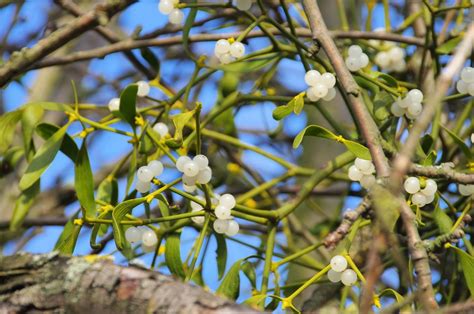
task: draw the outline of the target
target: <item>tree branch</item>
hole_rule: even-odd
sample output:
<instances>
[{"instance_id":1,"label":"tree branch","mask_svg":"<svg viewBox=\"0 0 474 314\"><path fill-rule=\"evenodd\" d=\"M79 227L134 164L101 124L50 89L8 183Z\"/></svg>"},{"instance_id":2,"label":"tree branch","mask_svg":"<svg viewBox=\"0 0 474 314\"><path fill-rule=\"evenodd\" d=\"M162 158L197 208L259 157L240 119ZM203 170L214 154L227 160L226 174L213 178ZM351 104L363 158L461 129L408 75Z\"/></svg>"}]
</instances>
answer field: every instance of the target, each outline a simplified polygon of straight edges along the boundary
<instances>
[{"instance_id":1,"label":"tree branch","mask_svg":"<svg viewBox=\"0 0 474 314\"><path fill-rule=\"evenodd\" d=\"M42 311L80 313L221 313L257 313L254 310L217 297L199 287L183 283L169 276L148 270L135 267L124 267L113 264L111 260L105 257L92 256L84 257L70 257L60 256L55 253L44 255L18 254L0 259L0 312L14 313L32 311Z\"/></svg>"},{"instance_id":2,"label":"tree branch","mask_svg":"<svg viewBox=\"0 0 474 314\"><path fill-rule=\"evenodd\" d=\"M55 31L46 37L40 40L36 45L31 48L24 48L11 54L10 58L0 69L0 87L4 86L12 79L16 76L21 74L36 62L80 35L85 32L100 24L106 24L112 16L124 9L137 0L120 0L118 1L110 1L103 4L97 5L94 9L75 19L63 27Z\"/></svg>"},{"instance_id":3,"label":"tree branch","mask_svg":"<svg viewBox=\"0 0 474 314\"><path fill-rule=\"evenodd\" d=\"M451 168L446 167L432 166L424 166L416 164L411 164L408 169L408 173L431 178L440 178L447 179L452 182L455 182L465 184L474 184L474 174L469 174L458 172Z\"/></svg>"}]
</instances>

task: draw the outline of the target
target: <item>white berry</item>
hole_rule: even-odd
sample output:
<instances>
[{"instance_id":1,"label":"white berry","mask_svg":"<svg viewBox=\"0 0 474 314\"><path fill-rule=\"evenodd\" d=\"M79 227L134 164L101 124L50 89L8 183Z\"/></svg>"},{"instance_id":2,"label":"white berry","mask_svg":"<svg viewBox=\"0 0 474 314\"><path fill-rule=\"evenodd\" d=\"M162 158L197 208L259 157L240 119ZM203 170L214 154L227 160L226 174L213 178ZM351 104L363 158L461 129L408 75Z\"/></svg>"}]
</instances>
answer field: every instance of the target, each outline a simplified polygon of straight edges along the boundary
<instances>
[{"instance_id":1,"label":"white berry","mask_svg":"<svg viewBox=\"0 0 474 314\"><path fill-rule=\"evenodd\" d=\"M360 158L356 158L354 162L355 166L361 171L366 171L370 170L373 165L371 161L369 160L362 159Z\"/></svg>"},{"instance_id":2,"label":"white berry","mask_svg":"<svg viewBox=\"0 0 474 314\"><path fill-rule=\"evenodd\" d=\"M148 95L150 91L150 87L148 83L149 82L143 81L139 81L135 84L138 86L137 95L137 96L142 97L144 97Z\"/></svg>"},{"instance_id":3,"label":"white berry","mask_svg":"<svg viewBox=\"0 0 474 314\"><path fill-rule=\"evenodd\" d=\"M323 100L328 101L329 101L335 98L336 94L336 91L334 87L333 88L329 88L328 91L327 95L323 97Z\"/></svg>"},{"instance_id":4,"label":"white berry","mask_svg":"<svg viewBox=\"0 0 474 314\"><path fill-rule=\"evenodd\" d=\"M348 54L351 56L357 57L361 55L363 52L362 48L360 46L356 45L351 45L348 50Z\"/></svg>"},{"instance_id":5,"label":"white berry","mask_svg":"<svg viewBox=\"0 0 474 314\"><path fill-rule=\"evenodd\" d=\"M349 167L348 176L350 180L354 181L358 181L362 179L363 175L358 168L355 165L351 165L353 166Z\"/></svg>"},{"instance_id":6,"label":"white berry","mask_svg":"<svg viewBox=\"0 0 474 314\"><path fill-rule=\"evenodd\" d=\"M218 219L229 219L231 216L231 209L221 205L220 205L215 208L215 214Z\"/></svg>"},{"instance_id":7,"label":"white berry","mask_svg":"<svg viewBox=\"0 0 474 314\"><path fill-rule=\"evenodd\" d=\"M177 169L181 172L184 172L184 165L192 160L187 156L181 156L177 159L176 164Z\"/></svg>"},{"instance_id":8,"label":"white berry","mask_svg":"<svg viewBox=\"0 0 474 314\"><path fill-rule=\"evenodd\" d=\"M414 204L420 207L423 207L427 202L426 196L423 193L419 192L417 193L416 193L412 196L412 200L413 204Z\"/></svg>"},{"instance_id":9,"label":"white berry","mask_svg":"<svg viewBox=\"0 0 474 314\"><path fill-rule=\"evenodd\" d=\"M314 102L319 100L320 98L316 96L314 92L313 87L311 87L307 89L306 94L306 95L309 100Z\"/></svg>"},{"instance_id":10,"label":"white berry","mask_svg":"<svg viewBox=\"0 0 474 314\"><path fill-rule=\"evenodd\" d=\"M407 193L413 194L417 193L420 189L420 183L418 178L414 177L410 177L406 179L404 183L404 188Z\"/></svg>"},{"instance_id":11,"label":"white berry","mask_svg":"<svg viewBox=\"0 0 474 314\"><path fill-rule=\"evenodd\" d=\"M362 54L359 56L358 63L360 68L366 68L364 67L368 66L369 62L369 58L366 54Z\"/></svg>"},{"instance_id":12,"label":"white berry","mask_svg":"<svg viewBox=\"0 0 474 314\"><path fill-rule=\"evenodd\" d=\"M213 224L213 227L216 233L222 234L226 232L228 229L229 224L229 220L217 219L216 219Z\"/></svg>"},{"instance_id":13,"label":"white berry","mask_svg":"<svg viewBox=\"0 0 474 314\"><path fill-rule=\"evenodd\" d=\"M236 60L235 59L230 53L226 53L222 54L219 58L220 62L223 64L228 64Z\"/></svg>"},{"instance_id":14,"label":"white berry","mask_svg":"<svg viewBox=\"0 0 474 314\"><path fill-rule=\"evenodd\" d=\"M395 101L391 106L391 112L394 116L399 117L403 116L405 113L405 109L401 107L400 106L398 101Z\"/></svg>"},{"instance_id":15,"label":"white berry","mask_svg":"<svg viewBox=\"0 0 474 314\"><path fill-rule=\"evenodd\" d=\"M198 211L203 209L203 206L200 204L196 202L192 201L191 200L190 205L193 210L194 211ZM206 201L205 200L202 196L196 196L196 198L202 201Z\"/></svg>"},{"instance_id":16,"label":"white berry","mask_svg":"<svg viewBox=\"0 0 474 314\"><path fill-rule=\"evenodd\" d=\"M196 176L199 172L199 166L194 161L190 161L186 163L185 163L183 167L183 173L187 176L192 177Z\"/></svg>"},{"instance_id":17,"label":"white berry","mask_svg":"<svg viewBox=\"0 0 474 314\"><path fill-rule=\"evenodd\" d=\"M330 261L330 265L332 269L333 270L337 272L341 272L345 270L346 269L348 264L346 258L340 255L335 255L337 256L332 257Z\"/></svg>"},{"instance_id":18,"label":"white berry","mask_svg":"<svg viewBox=\"0 0 474 314\"><path fill-rule=\"evenodd\" d=\"M352 269L348 269L341 273L341 282L346 286L352 286L357 280L357 275Z\"/></svg>"},{"instance_id":19,"label":"white berry","mask_svg":"<svg viewBox=\"0 0 474 314\"><path fill-rule=\"evenodd\" d=\"M141 166L137 171L137 177L140 181L147 182L151 181L153 179L154 175L153 171L147 166Z\"/></svg>"},{"instance_id":20,"label":"white berry","mask_svg":"<svg viewBox=\"0 0 474 314\"><path fill-rule=\"evenodd\" d=\"M195 223L199 225L203 224L205 220L205 217L203 216L195 216L190 219ZM193 207L192 212L198 212L204 209L199 204L192 202L190 203L193 204L193 203L199 206L199 207L194 208Z\"/></svg>"},{"instance_id":21,"label":"white berry","mask_svg":"<svg viewBox=\"0 0 474 314\"><path fill-rule=\"evenodd\" d=\"M456 88L459 93L463 94L468 92L468 85L465 81L461 80L459 80L456 84Z\"/></svg>"},{"instance_id":22,"label":"white berry","mask_svg":"<svg viewBox=\"0 0 474 314\"><path fill-rule=\"evenodd\" d=\"M473 194L474 194L474 185L469 185L459 184L458 187L459 193L464 196L469 196Z\"/></svg>"},{"instance_id":23,"label":"white berry","mask_svg":"<svg viewBox=\"0 0 474 314\"><path fill-rule=\"evenodd\" d=\"M328 89L334 87L334 86L336 82L335 76L331 73L327 72L323 74L322 73L320 80L323 85Z\"/></svg>"},{"instance_id":24,"label":"white berry","mask_svg":"<svg viewBox=\"0 0 474 314\"><path fill-rule=\"evenodd\" d=\"M216 56L220 56L226 53L230 52L230 43L225 39L221 39L217 41L215 45L215 52Z\"/></svg>"},{"instance_id":25,"label":"white berry","mask_svg":"<svg viewBox=\"0 0 474 314\"><path fill-rule=\"evenodd\" d=\"M111 112L114 111L118 111L120 108L120 99L118 98L113 98L109 101L108 106L108 107Z\"/></svg>"},{"instance_id":26,"label":"white berry","mask_svg":"<svg viewBox=\"0 0 474 314\"><path fill-rule=\"evenodd\" d=\"M146 246L154 246L156 245L158 241L156 233L151 230L146 230L148 231L143 232L142 237L142 243Z\"/></svg>"},{"instance_id":27,"label":"white berry","mask_svg":"<svg viewBox=\"0 0 474 314\"><path fill-rule=\"evenodd\" d=\"M194 185L188 185L184 183L183 184L183 190L188 193L192 193L196 191L197 187Z\"/></svg>"},{"instance_id":28,"label":"white berry","mask_svg":"<svg viewBox=\"0 0 474 314\"><path fill-rule=\"evenodd\" d=\"M472 67L466 67L464 68L463 68L460 75L461 79L467 83L473 83L474 81L474 68Z\"/></svg>"},{"instance_id":29,"label":"white berry","mask_svg":"<svg viewBox=\"0 0 474 314\"><path fill-rule=\"evenodd\" d=\"M422 190L421 191L424 195L428 196L429 195L433 195L436 193L437 189L437 182L432 179L427 179L425 183L425 188Z\"/></svg>"},{"instance_id":30,"label":"white berry","mask_svg":"<svg viewBox=\"0 0 474 314\"><path fill-rule=\"evenodd\" d=\"M234 197L230 194L223 194L219 199L219 205L230 209L234 208L236 204L236 201Z\"/></svg>"},{"instance_id":31,"label":"white berry","mask_svg":"<svg viewBox=\"0 0 474 314\"><path fill-rule=\"evenodd\" d=\"M200 154L198 155L197 155L193 158L193 162L195 162L198 166L200 170L202 170L206 168L208 166L209 162L208 158L204 155Z\"/></svg>"},{"instance_id":32,"label":"white berry","mask_svg":"<svg viewBox=\"0 0 474 314\"><path fill-rule=\"evenodd\" d=\"M165 15L169 15L172 11L174 9L174 5L172 1L168 0L161 0L159 3L158 8L161 13Z\"/></svg>"},{"instance_id":33,"label":"white berry","mask_svg":"<svg viewBox=\"0 0 474 314\"><path fill-rule=\"evenodd\" d=\"M183 174L182 179L183 184L190 186L196 185L197 177L198 176L193 176L193 177Z\"/></svg>"},{"instance_id":34,"label":"white berry","mask_svg":"<svg viewBox=\"0 0 474 314\"><path fill-rule=\"evenodd\" d=\"M252 5L253 0L237 0L235 1L235 5L239 10L243 11L246 11L250 9Z\"/></svg>"},{"instance_id":35,"label":"white berry","mask_svg":"<svg viewBox=\"0 0 474 314\"><path fill-rule=\"evenodd\" d=\"M422 112L422 107L421 103L416 102L412 102L408 107L407 110L409 114L416 117L417 116Z\"/></svg>"},{"instance_id":36,"label":"white berry","mask_svg":"<svg viewBox=\"0 0 474 314\"><path fill-rule=\"evenodd\" d=\"M125 231L125 237L128 242L132 243L139 242L142 236L141 230L139 228L135 227L132 226Z\"/></svg>"},{"instance_id":37,"label":"white berry","mask_svg":"<svg viewBox=\"0 0 474 314\"><path fill-rule=\"evenodd\" d=\"M240 42L235 42L231 44L230 49L230 53L233 57L238 58L240 58L244 56L245 52L245 46Z\"/></svg>"},{"instance_id":38,"label":"white berry","mask_svg":"<svg viewBox=\"0 0 474 314\"><path fill-rule=\"evenodd\" d=\"M409 91L407 96L412 100L410 101L417 103L421 103L423 100L423 93L418 89L413 89Z\"/></svg>"},{"instance_id":39,"label":"white berry","mask_svg":"<svg viewBox=\"0 0 474 314\"><path fill-rule=\"evenodd\" d=\"M313 92L316 97L321 98L326 96L328 92L328 88L323 84L322 83L318 83L311 87L311 88Z\"/></svg>"},{"instance_id":40,"label":"white berry","mask_svg":"<svg viewBox=\"0 0 474 314\"><path fill-rule=\"evenodd\" d=\"M184 14L182 11L182 10L176 8L171 11L169 15L169 22L172 24L178 25L182 24L182 22L184 18Z\"/></svg>"},{"instance_id":41,"label":"white berry","mask_svg":"<svg viewBox=\"0 0 474 314\"><path fill-rule=\"evenodd\" d=\"M330 269L327 274L328 280L334 283L335 283L339 282L341 279L341 272L337 272L332 269Z\"/></svg>"},{"instance_id":42,"label":"white berry","mask_svg":"<svg viewBox=\"0 0 474 314\"><path fill-rule=\"evenodd\" d=\"M163 173L164 168L162 163L160 161L156 160L153 160L148 163L149 170L150 169L152 172L154 177L159 176Z\"/></svg>"},{"instance_id":43,"label":"white berry","mask_svg":"<svg viewBox=\"0 0 474 314\"><path fill-rule=\"evenodd\" d=\"M153 126L153 130L157 132L160 136L160 137L164 137L169 133L169 129L168 127L165 123L159 122Z\"/></svg>"},{"instance_id":44,"label":"white berry","mask_svg":"<svg viewBox=\"0 0 474 314\"><path fill-rule=\"evenodd\" d=\"M145 181L137 180L136 185L135 187L138 192L143 193L147 193L151 188L151 182L149 181L143 182Z\"/></svg>"},{"instance_id":45,"label":"white berry","mask_svg":"<svg viewBox=\"0 0 474 314\"><path fill-rule=\"evenodd\" d=\"M224 233L228 236L232 236L236 235L239 231L240 228L238 223L234 220L229 220L228 223L227 231Z\"/></svg>"},{"instance_id":46,"label":"white berry","mask_svg":"<svg viewBox=\"0 0 474 314\"><path fill-rule=\"evenodd\" d=\"M321 73L315 70L310 70L305 74L304 79L305 83L309 86L313 86L319 82L321 79Z\"/></svg>"},{"instance_id":47,"label":"white berry","mask_svg":"<svg viewBox=\"0 0 474 314\"><path fill-rule=\"evenodd\" d=\"M349 71L353 72L358 71L360 67L359 66L359 58L354 56L349 56L345 61L345 63Z\"/></svg>"},{"instance_id":48,"label":"white berry","mask_svg":"<svg viewBox=\"0 0 474 314\"><path fill-rule=\"evenodd\" d=\"M201 184L205 184L209 183L212 177L212 171L210 167L207 167L202 170L200 170L196 178L196 182Z\"/></svg>"}]
</instances>

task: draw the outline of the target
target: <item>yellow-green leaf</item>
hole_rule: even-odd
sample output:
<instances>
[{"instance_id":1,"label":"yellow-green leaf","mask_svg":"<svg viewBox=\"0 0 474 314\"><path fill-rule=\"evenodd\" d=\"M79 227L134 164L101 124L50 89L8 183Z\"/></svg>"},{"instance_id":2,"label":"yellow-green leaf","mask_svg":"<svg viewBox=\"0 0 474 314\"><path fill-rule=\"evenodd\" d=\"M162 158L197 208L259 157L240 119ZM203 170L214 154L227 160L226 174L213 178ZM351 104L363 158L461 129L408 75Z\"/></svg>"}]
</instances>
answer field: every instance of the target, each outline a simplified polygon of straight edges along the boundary
<instances>
[{"instance_id":1,"label":"yellow-green leaf","mask_svg":"<svg viewBox=\"0 0 474 314\"><path fill-rule=\"evenodd\" d=\"M323 127L316 125L310 125L301 131L295 138L293 142L293 148L296 149L301 143L305 135L306 136L312 136L334 140L338 137L335 134Z\"/></svg>"},{"instance_id":2,"label":"yellow-green leaf","mask_svg":"<svg viewBox=\"0 0 474 314\"><path fill-rule=\"evenodd\" d=\"M60 149L60 151L68 157L69 157L71 161L75 162L76 161L79 150L75 142L69 134L65 133ZM53 124L46 123L42 123L36 126L36 133L45 140L47 140L61 128Z\"/></svg>"},{"instance_id":3,"label":"yellow-green leaf","mask_svg":"<svg viewBox=\"0 0 474 314\"><path fill-rule=\"evenodd\" d=\"M464 36L457 36L447 41L441 45L437 47L436 52L438 54L450 54L457 46L461 41L463 37Z\"/></svg>"},{"instance_id":4,"label":"yellow-green leaf","mask_svg":"<svg viewBox=\"0 0 474 314\"><path fill-rule=\"evenodd\" d=\"M190 111L182 113L172 116L172 120L175 127L175 131L174 138L176 140L181 140L182 138L182 133L185 126L193 117L195 113L195 109Z\"/></svg>"},{"instance_id":5,"label":"yellow-green leaf","mask_svg":"<svg viewBox=\"0 0 474 314\"><path fill-rule=\"evenodd\" d=\"M94 197L94 189L93 176L87 151L86 140L84 140L78 154L77 159L75 163L75 186L76 192L80 205L84 208L86 213L86 217L95 217L96 213L96 205Z\"/></svg>"},{"instance_id":6,"label":"yellow-green leaf","mask_svg":"<svg viewBox=\"0 0 474 314\"><path fill-rule=\"evenodd\" d=\"M180 233L178 234L172 234L167 237L165 247L165 256L166 264L169 269L171 273L183 279L186 277L182 262L180 248L181 248L180 241Z\"/></svg>"},{"instance_id":7,"label":"yellow-green leaf","mask_svg":"<svg viewBox=\"0 0 474 314\"><path fill-rule=\"evenodd\" d=\"M120 250L122 250L128 246L128 242L125 239L123 226L122 226L121 222L127 213L128 214L134 208L145 201L145 198L138 198L134 199L130 199L119 204L113 209L112 214L112 223L114 239L117 247Z\"/></svg>"},{"instance_id":8,"label":"yellow-green leaf","mask_svg":"<svg viewBox=\"0 0 474 314\"><path fill-rule=\"evenodd\" d=\"M120 96L120 103L119 112L123 119L127 122L133 127L135 126L136 106L136 102L138 87L136 84L131 84L125 88L122 92Z\"/></svg>"},{"instance_id":9,"label":"yellow-green leaf","mask_svg":"<svg viewBox=\"0 0 474 314\"><path fill-rule=\"evenodd\" d=\"M18 122L22 116L22 112L18 110L6 113L0 117L0 154L2 154L8 149L12 142L15 131L15 127Z\"/></svg>"},{"instance_id":10,"label":"yellow-green leaf","mask_svg":"<svg viewBox=\"0 0 474 314\"><path fill-rule=\"evenodd\" d=\"M35 154L28 166L25 173L21 179L19 184L20 190L26 190L36 182L51 163L54 159L57 153L61 146L65 134L69 124L67 124L61 128L44 143Z\"/></svg>"},{"instance_id":11,"label":"yellow-green leaf","mask_svg":"<svg viewBox=\"0 0 474 314\"><path fill-rule=\"evenodd\" d=\"M364 146L356 142L348 140L343 140L343 145L345 145L347 149L351 152L357 157L362 159L371 160L371 157L370 152L367 147Z\"/></svg>"},{"instance_id":12,"label":"yellow-green leaf","mask_svg":"<svg viewBox=\"0 0 474 314\"><path fill-rule=\"evenodd\" d=\"M74 251L78 237L82 227L82 224L74 224L75 219L77 219L79 211L78 210L70 219L65 226L55 246L55 250L56 250L63 254L72 255Z\"/></svg>"},{"instance_id":13,"label":"yellow-green leaf","mask_svg":"<svg viewBox=\"0 0 474 314\"><path fill-rule=\"evenodd\" d=\"M20 195L16 198L15 206L12 217L10 223L10 230L16 230L20 227L34 202L36 197L40 190L40 179L31 186L25 190L21 191Z\"/></svg>"},{"instance_id":14,"label":"yellow-green leaf","mask_svg":"<svg viewBox=\"0 0 474 314\"><path fill-rule=\"evenodd\" d=\"M449 246L454 249L458 255L460 260L461 266L462 271L463 271L466 282L467 285L470 291L471 297L473 297L474 299L474 257L469 254L466 252L454 246Z\"/></svg>"},{"instance_id":15,"label":"yellow-green leaf","mask_svg":"<svg viewBox=\"0 0 474 314\"><path fill-rule=\"evenodd\" d=\"M220 280L224 274L225 272L227 260L227 248L226 241L224 236L220 234L214 233L216 240L217 243L216 254L218 273L218 279Z\"/></svg>"},{"instance_id":16,"label":"yellow-green leaf","mask_svg":"<svg viewBox=\"0 0 474 314\"><path fill-rule=\"evenodd\" d=\"M240 291L240 278L239 274L241 266L242 259L235 262L223 279L220 284L216 292L217 295L230 299L235 300L238 298Z\"/></svg>"},{"instance_id":17,"label":"yellow-green leaf","mask_svg":"<svg viewBox=\"0 0 474 314\"><path fill-rule=\"evenodd\" d=\"M443 130L448 134L459 147L466 157L470 160L474 159L473 158L472 154L469 148L464 141L460 138L454 133L450 130L443 126L442 125Z\"/></svg>"}]
</instances>

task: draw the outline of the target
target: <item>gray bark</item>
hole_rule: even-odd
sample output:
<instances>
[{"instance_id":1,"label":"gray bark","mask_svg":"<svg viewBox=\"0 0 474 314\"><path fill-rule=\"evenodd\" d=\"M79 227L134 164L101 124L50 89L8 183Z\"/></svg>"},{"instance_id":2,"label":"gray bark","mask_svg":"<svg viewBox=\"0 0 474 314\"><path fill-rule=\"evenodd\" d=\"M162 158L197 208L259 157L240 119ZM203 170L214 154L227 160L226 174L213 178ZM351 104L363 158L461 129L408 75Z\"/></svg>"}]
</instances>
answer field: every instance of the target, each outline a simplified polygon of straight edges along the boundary
<instances>
[{"instance_id":1,"label":"gray bark","mask_svg":"<svg viewBox=\"0 0 474 314\"><path fill-rule=\"evenodd\" d=\"M181 282L171 277L149 270L136 267L125 267L113 264L111 260L104 257L95 256L81 257L72 257L60 256L56 252L44 255L19 254L0 258L0 313L46 312L51 313L164 313L253 313L257 311L215 296L199 287Z\"/></svg>"}]
</instances>

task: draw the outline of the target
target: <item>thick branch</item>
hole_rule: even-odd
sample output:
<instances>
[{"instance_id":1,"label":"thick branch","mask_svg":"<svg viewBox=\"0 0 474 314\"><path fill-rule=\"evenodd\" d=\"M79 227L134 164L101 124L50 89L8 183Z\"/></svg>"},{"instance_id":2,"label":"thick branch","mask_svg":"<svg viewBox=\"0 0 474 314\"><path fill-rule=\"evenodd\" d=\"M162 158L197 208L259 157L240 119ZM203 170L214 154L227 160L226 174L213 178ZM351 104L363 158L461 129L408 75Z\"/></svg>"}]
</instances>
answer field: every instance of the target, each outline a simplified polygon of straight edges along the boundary
<instances>
[{"instance_id":1,"label":"thick branch","mask_svg":"<svg viewBox=\"0 0 474 314\"><path fill-rule=\"evenodd\" d=\"M432 166L424 166L416 164L412 164L408 169L408 173L431 178L441 178L449 180L451 182L455 182L465 184L474 184L474 174L469 174L458 172L451 168L446 167Z\"/></svg>"},{"instance_id":2,"label":"thick branch","mask_svg":"<svg viewBox=\"0 0 474 314\"><path fill-rule=\"evenodd\" d=\"M30 66L49 54L90 29L100 24L106 24L111 17L137 0L121 0L119 1L109 1L105 4L97 5L94 9L75 19L63 27L55 31L46 37L40 40L36 45L31 48L25 48L19 51L12 53L10 60L0 67L0 87L5 86L11 79L27 70Z\"/></svg>"},{"instance_id":3,"label":"thick branch","mask_svg":"<svg viewBox=\"0 0 474 314\"><path fill-rule=\"evenodd\" d=\"M344 61L327 28L319 8L317 2L313 0L304 0L303 3L306 15L307 15L314 40L320 43L329 59L345 92L347 93L350 106L355 115L363 136L371 153L372 158L376 168L378 176L385 177L389 175L390 171L389 165L382 148L380 141L380 134L376 124L372 118L359 93L359 88L346 66Z\"/></svg>"},{"instance_id":4,"label":"thick branch","mask_svg":"<svg viewBox=\"0 0 474 314\"><path fill-rule=\"evenodd\" d=\"M37 255L23 254L0 258L0 312L13 313L31 311L44 311L74 313L224 313L251 313L255 311L230 301L219 298L199 287L183 283L171 277L144 269L133 267L124 267L116 265L106 258L93 256L85 257L65 257L53 253L46 255Z\"/></svg>"}]
</instances>

